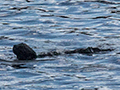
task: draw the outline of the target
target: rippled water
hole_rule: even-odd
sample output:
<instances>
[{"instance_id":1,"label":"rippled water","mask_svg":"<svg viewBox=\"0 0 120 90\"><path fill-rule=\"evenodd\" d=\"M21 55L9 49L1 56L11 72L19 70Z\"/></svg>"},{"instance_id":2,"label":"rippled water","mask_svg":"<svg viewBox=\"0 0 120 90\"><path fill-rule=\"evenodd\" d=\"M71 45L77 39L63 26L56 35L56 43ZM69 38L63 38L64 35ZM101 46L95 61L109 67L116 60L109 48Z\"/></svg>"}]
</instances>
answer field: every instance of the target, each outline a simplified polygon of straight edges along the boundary
<instances>
[{"instance_id":1,"label":"rippled water","mask_svg":"<svg viewBox=\"0 0 120 90\"><path fill-rule=\"evenodd\" d=\"M120 30L120 0L0 0L0 60L1 58L0 65L0 89L3 90L68 90L66 89L75 90L120 90ZM60 51L67 50L72 50L78 48L96 47L104 49L114 49L114 51L109 52L90 55L77 54L73 54L61 55L52 57L38 58L36 60L28 61L15 61L16 57L13 53L12 50L13 45L21 43L22 42L26 43L36 51L38 55L42 52L48 52L52 50L56 50ZM18 64L22 64L24 68L16 68L11 66Z\"/></svg>"}]
</instances>

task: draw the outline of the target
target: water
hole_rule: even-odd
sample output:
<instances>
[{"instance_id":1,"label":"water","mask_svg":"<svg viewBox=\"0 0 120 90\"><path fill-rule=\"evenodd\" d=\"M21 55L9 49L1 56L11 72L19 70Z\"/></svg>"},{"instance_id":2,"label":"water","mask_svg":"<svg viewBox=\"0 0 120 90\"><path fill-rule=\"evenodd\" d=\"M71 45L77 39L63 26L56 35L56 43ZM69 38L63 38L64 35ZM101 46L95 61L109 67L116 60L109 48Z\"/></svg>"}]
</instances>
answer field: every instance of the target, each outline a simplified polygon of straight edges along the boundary
<instances>
[{"instance_id":1,"label":"water","mask_svg":"<svg viewBox=\"0 0 120 90\"><path fill-rule=\"evenodd\" d=\"M0 0L0 59L4 59L0 61L0 90L69 90L67 89L74 90L120 90L120 30L120 0L32 0L28 1L22 0ZM104 49L114 49L113 51L105 53L94 54L90 56L81 54L73 54L61 55L52 57L38 58L36 60L28 61L14 61L17 57L13 54L12 49L13 45L21 43L22 42L27 43L31 47L39 54L42 52L48 52L52 50L57 50L61 51L66 50L72 50L78 48L96 47ZM19 65L21 63L23 68L15 67L15 65Z\"/></svg>"}]
</instances>

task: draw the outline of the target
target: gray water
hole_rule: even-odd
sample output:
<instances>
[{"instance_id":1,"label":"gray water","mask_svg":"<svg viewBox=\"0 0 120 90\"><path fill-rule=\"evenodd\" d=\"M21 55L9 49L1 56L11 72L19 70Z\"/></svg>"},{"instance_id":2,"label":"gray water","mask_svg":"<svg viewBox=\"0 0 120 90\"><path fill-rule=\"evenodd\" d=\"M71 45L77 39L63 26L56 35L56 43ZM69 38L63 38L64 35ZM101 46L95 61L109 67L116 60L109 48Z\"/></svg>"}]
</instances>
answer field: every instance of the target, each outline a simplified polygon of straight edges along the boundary
<instances>
[{"instance_id":1,"label":"gray water","mask_svg":"<svg viewBox=\"0 0 120 90\"><path fill-rule=\"evenodd\" d=\"M0 60L0 90L120 90L120 30L120 0L27 0L0 0ZM91 55L79 54L69 54L65 55L65 54L57 56L41 58L37 58L36 60L28 61L16 61L16 56L13 54L12 49L13 45L21 43L22 42L26 43L35 50L38 55L42 52L48 52L54 50L62 51L67 50L71 50L79 48L95 47L103 49L113 49L115 50L105 53L100 53ZM17 68L11 66L18 64L23 64L22 68Z\"/></svg>"}]
</instances>

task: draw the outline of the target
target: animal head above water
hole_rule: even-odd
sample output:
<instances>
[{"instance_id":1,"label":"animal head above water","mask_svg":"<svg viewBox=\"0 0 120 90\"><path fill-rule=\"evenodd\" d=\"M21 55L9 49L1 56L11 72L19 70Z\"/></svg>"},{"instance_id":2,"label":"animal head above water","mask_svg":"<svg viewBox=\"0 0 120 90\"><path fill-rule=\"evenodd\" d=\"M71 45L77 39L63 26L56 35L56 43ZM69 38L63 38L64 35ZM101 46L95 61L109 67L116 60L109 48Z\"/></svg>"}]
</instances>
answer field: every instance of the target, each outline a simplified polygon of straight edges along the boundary
<instances>
[{"instance_id":1,"label":"animal head above water","mask_svg":"<svg viewBox=\"0 0 120 90\"><path fill-rule=\"evenodd\" d=\"M18 60L31 60L36 58L37 56L35 51L26 44L25 43L21 43L13 46L13 51L15 55L16 53Z\"/></svg>"}]
</instances>

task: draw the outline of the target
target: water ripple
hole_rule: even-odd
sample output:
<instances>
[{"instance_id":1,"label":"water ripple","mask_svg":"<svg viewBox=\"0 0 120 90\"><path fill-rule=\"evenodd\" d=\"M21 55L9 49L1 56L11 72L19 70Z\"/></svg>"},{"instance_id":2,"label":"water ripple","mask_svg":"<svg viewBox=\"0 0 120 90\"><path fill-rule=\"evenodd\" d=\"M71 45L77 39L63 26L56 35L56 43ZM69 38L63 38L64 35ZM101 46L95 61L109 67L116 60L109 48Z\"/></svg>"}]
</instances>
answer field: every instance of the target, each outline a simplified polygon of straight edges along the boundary
<instances>
[{"instance_id":1,"label":"water ripple","mask_svg":"<svg viewBox=\"0 0 120 90\"><path fill-rule=\"evenodd\" d=\"M0 89L10 90L19 89L28 90L30 89L35 90L44 89L42 90L52 89L57 90L55 89L65 90L63 89L88 90L119 90L120 86L119 80L120 60L120 34L119 28L120 24L120 1L118 0L58 0L1 0L0 3L0 64ZM26 43L35 50L38 55L42 52L49 52L54 50L58 51L71 50L78 48L97 47L103 49L114 49L111 52L95 54L91 55L79 54L78 53L74 54L66 54L68 55L63 54L59 56L48 57L42 58L38 58L32 61L16 61L16 56L13 54L12 49L13 45L17 44L22 42Z\"/></svg>"}]
</instances>

